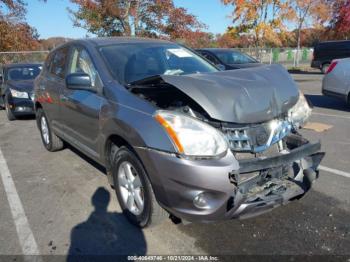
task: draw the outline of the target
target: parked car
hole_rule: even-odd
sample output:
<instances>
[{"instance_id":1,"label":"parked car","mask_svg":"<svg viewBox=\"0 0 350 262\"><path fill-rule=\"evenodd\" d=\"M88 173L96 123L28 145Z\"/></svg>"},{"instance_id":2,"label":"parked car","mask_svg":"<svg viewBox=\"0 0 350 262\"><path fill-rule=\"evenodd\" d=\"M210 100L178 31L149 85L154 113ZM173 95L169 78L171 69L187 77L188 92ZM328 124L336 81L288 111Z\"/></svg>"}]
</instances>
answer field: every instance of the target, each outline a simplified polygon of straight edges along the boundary
<instances>
[{"instance_id":1,"label":"parked car","mask_svg":"<svg viewBox=\"0 0 350 262\"><path fill-rule=\"evenodd\" d=\"M168 216L188 221L207 222L258 215L302 196L309 190L318 173L317 167L323 156L319 151L321 143L310 143L298 133L298 127L306 121L311 111L305 99L285 69L277 65L230 71L221 71L191 50L171 42L152 39L126 38L99 38L72 41L54 50L50 53L41 73L35 82L35 105L38 125L44 146L50 151L62 150L65 141L105 167L110 184L114 187L122 210L131 222L141 227L156 223Z\"/></svg>"},{"instance_id":2,"label":"parked car","mask_svg":"<svg viewBox=\"0 0 350 262\"><path fill-rule=\"evenodd\" d=\"M319 69L323 72L321 73L326 73L330 65L332 60L350 57L350 40L345 40L347 41L333 41L321 42L317 44L314 48L313 59L311 63L311 67Z\"/></svg>"},{"instance_id":3,"label":"parked car","mask_svg":"<svg viewBox=\"0 0 350 262\"><path fill-rule=\"evenodd\" d=\"M196 51L214 64L220 68L224 70L229 70L261 66L262 64L254 58L248 55L230 48L207 48L203 49L197 49Z\"/></svg>"},{"instance_id":4,"label":"parked car","mask_svg":"<svg viewBox=\"0 0 350 262\"><path fill-rule=\"evenodd\" d=\"M323 79L322 86L322 93L327 96L338 98L344 101L350 105L350 58L346 58L344 59L339 59L332 61Z\"/></svg>"},{"instance_id":5,"label":"parked car","mask_svg":"<svg viewBox=\"0 0 350 262\"><path fill-rule=\"evenodd\" d=\"M15 120L17 116L30 115L35 115L33 102L34 98L33 85L34 87L34 80L39 74L41 70L42 66L41 64L32 63L30 64L14 64L4 65L1 70L0 77L0 106L6 109L7 116L10 121Z\"/></svg>"}]
</instances>

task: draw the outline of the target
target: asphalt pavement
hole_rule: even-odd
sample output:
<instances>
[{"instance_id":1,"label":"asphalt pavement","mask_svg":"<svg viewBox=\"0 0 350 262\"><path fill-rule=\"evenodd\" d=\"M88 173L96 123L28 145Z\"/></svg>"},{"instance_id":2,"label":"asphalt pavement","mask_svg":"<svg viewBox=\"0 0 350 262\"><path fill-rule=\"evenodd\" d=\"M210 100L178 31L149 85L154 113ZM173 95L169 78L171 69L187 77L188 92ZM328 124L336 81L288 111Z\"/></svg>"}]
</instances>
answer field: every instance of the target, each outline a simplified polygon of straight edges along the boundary
<instances>
[{"instance_id":1,"label":"asphalt pavement","mask_svg":"<svg viewBox=\"0 0 350 262\"><path fill-rule=\"evenodd\" d=\"M338 255L350 256L350 109L344 102L322 96L320 92L322 75L318 74L305 74L293 75L301 89L314 104L314 110L310 122L327 124L332 126L328 131L318 133L312 130L302 130L306 137L313 140L322 139L322 150L326 152L319 178L314 187L304 198L255 218L244 220L235 220L211 224L201 224L175 225L169 220L154 228L141 230L129 224L122 214L114 192L109 186L103 168L99 166L72 148L54 153L47 152L42 145L35 121L30 118L8 122L4 111L0 111L0 170L2 177L0 181L0 255L18 255L24 252L36 252L42 255L90 254L157 255Z\"/></svg>"}]
</instances>

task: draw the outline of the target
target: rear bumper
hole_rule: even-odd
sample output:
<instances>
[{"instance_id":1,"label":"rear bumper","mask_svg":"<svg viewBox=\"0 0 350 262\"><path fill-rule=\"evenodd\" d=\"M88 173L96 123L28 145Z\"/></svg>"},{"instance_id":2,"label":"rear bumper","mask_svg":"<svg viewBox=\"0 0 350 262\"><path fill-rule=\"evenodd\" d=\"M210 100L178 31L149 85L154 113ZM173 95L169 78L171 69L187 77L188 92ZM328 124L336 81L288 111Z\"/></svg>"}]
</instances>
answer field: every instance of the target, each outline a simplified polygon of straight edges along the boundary
<instances>
[{"instance_id":1,"label":"rear bumper","mask_svg":"<svg viewBox=\"0 0 350 262\"><path fill-rule=\"evenodd\" d=\"M289 149L289 153L263 159L254 159L237 162L231 153L222 159L214 160L198 160L194 161L186 160L155 151L150 150L138 149L138 153L144 163L151 180L158 202L173 215L188 221L210 222L235 218L245 218L255 216L287 203L304 195L311 187L312 183L318 176L317 168L325 153L317 153L320 149L320 143L312 144L298 136L292 135L286 139ZM203 194L207 202L206 208L202 209L195 206L193 200L199 194Z\"/></svg>"},{"instance_id":2,"label":"rear bumper","mask_svg":"<svg viewBox=\"0 0 350 262\"><path fill-rule=\"evenodd\" d=\"M322 65L321 61L318 61L312 60L311 65L312 69L313 68L321 69Z\"/></svg>"}]
</instances>

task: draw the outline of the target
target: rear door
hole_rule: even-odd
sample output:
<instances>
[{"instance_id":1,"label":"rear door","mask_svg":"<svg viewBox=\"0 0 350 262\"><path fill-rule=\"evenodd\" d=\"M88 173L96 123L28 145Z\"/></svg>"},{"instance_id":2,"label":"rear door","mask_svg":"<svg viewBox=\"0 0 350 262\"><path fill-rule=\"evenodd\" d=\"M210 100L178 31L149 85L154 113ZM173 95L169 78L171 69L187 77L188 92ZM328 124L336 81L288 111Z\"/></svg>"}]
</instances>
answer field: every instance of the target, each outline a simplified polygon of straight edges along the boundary
<instances>
[{"instance_id":1,"label":"rear door","mask_svg":"<svg viewBox=\"0 0 350 262\"><path fill-rule=\"evenodd\" d=\"M60 97L61 92L65 85L65 78L67 61L69 53L69 47L67 46L56 50L51 56L49 61L47 65L46 72L42 78L38 82L38 88L40 95L39 99L44 108L45 112L48 117L52 127L58 135L61 135L63 130L62 127L62 122L60 104L61 104Z\"/></svg>"},{"instance_id":2,"label":"rear door","mask_svg":"<svg viewBox=\"0 0 350 262\"><path fill-rule=\"evenodd\" d=\"M73 90L69 89L65 86L62 90L61 98L62 102L62 115L65 135L70 142L93 157L98 158L99 117L102 104L104 100L102 94L102 83L92 59L87 50L82 46L72 46L72 49L68 66L67 74L78 73L85 73L90 76L92 84L92 90Z\"/></svg>"}]
</instances>

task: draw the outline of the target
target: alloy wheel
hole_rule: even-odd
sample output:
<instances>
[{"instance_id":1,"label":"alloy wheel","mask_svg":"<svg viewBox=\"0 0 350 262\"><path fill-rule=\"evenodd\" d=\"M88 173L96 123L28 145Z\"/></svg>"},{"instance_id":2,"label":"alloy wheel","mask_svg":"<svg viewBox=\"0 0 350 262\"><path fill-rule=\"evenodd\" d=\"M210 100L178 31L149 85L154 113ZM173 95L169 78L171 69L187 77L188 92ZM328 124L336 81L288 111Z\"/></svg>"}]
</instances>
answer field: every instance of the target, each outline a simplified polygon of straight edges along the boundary
<instances>
[{"instance_id":1,"label":"alloy wheel","mask_svg":"<svg viewBox=\"0 0 350 262\"><path fill-rule=\"evenodd\" d=\"M144 208L144 191L142 183L140 177L138 173L131 163L127 161L125 161L120 164L118 171L118 181L119 187L123 202L125 206L129 211L135 215L140 215Z\"/></svg>"},{"instance_id":2,"label":"alloy wheel","mask_svg":"<svg viewBox=\"0 0 350 262\"><path fill-rule=\"evenodd\" d=\"M49 144L50 142L49 131L46 119L43 115L41 118L41 130L42 134L45 144Z\"/></svg>"}]
</instances>

